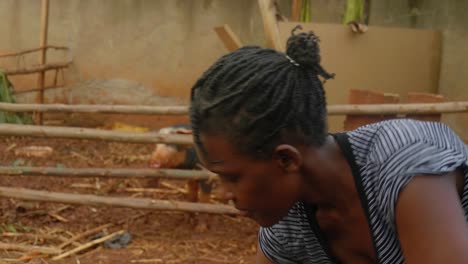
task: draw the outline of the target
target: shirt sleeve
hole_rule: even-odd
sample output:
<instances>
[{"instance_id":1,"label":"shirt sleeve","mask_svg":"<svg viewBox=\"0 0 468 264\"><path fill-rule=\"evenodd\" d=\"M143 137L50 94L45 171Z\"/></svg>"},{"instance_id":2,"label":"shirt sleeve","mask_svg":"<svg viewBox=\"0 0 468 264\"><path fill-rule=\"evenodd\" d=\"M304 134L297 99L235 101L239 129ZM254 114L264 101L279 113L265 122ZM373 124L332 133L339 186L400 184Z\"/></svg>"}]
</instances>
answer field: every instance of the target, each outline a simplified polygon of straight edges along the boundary
<instances>
[{"instance_id":1,"label":"shirt sleeve","mask_svg":"<svg viewBox=\"0 0 468 264\"><path fill-rule=\"evenodd\" d=\"M412 179L415 175L442 175L461 167L464 170L465 180L468 176L468 148L452 130L442 123L413 121L397 122L393 125L380 130L379 135L376 139L371 156L372 162L376 167L378 171L377 178L374 183L377 191L377 197L380 208L385 217L392 223L395 224L395 209L399 194Z\"/></svg>"},{"instance_id":2,"label":"shirt sleeve","mask_svg":"<svg viewBox=\"0 0 468 264\"><path fill-rule=\"evenodd\" d=\"M260 227L258 236L259 242L259 247L260 249L266 257L275 263L280 264L294 264L298 263L291 258L291 254L287 252L284 246L285 241L282 241L282 238L276 234L274 228L270 227L271 228L266 228Z\"/></svg>"}]
</instances>

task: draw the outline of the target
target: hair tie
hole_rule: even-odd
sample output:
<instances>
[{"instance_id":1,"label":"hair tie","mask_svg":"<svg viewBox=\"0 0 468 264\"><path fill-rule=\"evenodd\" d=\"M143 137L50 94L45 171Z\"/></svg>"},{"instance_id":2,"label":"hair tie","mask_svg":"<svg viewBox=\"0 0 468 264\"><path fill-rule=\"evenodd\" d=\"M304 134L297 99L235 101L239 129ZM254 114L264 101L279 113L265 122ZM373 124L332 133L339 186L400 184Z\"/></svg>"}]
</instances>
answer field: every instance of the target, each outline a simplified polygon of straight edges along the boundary
<instances>
[{"instance_id":1,"label":"hair tie","mask_svg":"<svg viewBox=\"0 0 468 264\"><path fill-rule=\"evenodd\" d=\"M286 56L286 57L290 62L291 63L296 66L298 67L301 65L298 63L290 57L287 55Z\"/></svg>"}]
</instances>

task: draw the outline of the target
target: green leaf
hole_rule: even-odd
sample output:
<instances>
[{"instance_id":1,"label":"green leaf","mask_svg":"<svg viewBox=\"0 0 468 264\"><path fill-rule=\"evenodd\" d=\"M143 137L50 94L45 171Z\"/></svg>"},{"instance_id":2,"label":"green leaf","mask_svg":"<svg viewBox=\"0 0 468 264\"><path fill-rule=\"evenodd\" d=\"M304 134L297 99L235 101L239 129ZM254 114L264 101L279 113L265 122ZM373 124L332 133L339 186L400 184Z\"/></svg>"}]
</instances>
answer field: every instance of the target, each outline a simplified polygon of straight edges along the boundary
<instances>
[{"instance_id":1,"label":"green leaf","mask_svg":"<svg viewBox=\"0 0 468 264\"><path fill-rule=\"evenodd\" d=\"M347 24L350 22L354 21L358 22L362 22L364 8L364 4L363 0L347 0L345 13L343 19L343 24Z\"/></svg>"},{"instance_id":2,"label":"green leaf","mask_svg":"<svg viewBox=\"0 0 468 264\"><path fill-rule=\"evenodd\" d=\"M14 226L11 224L7 224L6 227L9 231L14 233L18 233Z\"/></svg>"},{"instance_id":3,"label":"green leaf","mask_svg":"<svg viewBox=\"0 0 468 264\"><path fill-rule=\"evenodd\" d=\"M26 161L25 160L20 158L21 159L15 159L17 160L13 161L12 166L15 167L20 167L25 165L26 163Z\"/></svg>"}]
</instances>

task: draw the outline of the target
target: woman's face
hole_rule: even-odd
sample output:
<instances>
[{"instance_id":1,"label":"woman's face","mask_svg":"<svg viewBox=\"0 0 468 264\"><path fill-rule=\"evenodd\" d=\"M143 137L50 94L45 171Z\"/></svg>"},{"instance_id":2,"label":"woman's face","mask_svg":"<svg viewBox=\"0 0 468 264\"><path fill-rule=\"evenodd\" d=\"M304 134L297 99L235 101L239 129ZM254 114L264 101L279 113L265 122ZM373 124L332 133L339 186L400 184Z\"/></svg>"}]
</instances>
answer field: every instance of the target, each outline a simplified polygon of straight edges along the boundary
<instances>
[{"instance_id":1,"label":"woman's face","mask_svg":"<svg viewBox=\"0 0 468 264\"><path fill-rule=\"evenodd\" d=\"M291 171L284 167L282 161L273 154L271 159L256 160L248 156L239 154L235 147L230 144L226 138L217 135L213 136L202 133L200 137L204 148L207 151L205 156L197 148L197 152L204 167L220 176L222 185L224 189L225 198L233 200L237 209L241 211L243 215L251 218L262 226L267 227L275 224L285 216L286 216L289 210L299 198L301 183L301 174L296 170Z\"/></svg>"}]
</instances>

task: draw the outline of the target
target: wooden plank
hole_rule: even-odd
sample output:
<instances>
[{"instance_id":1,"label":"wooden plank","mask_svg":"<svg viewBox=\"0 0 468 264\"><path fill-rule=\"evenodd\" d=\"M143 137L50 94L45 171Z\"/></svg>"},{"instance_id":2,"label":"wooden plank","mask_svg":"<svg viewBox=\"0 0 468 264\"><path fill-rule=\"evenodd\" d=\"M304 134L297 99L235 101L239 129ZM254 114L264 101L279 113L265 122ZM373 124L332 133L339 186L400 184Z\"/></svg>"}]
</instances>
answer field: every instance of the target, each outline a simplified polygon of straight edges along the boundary
<instances>
[{"instance_id":1,"label":"wooden plank","mask_svg":"<svg viewBox=\"0 0 468 264\"><path fill-rule=\"evenodd\" d=\"M160 210L164 210L188 212L195 212L213 214L224 214L235 215L240 214L238 210L231 206L218 204L194 203L178 201L159 200L143 198L123 197L105 197L93 195L62 193L56 192L40 191L20 188L0 187L0 197L34 201L47 202L78 205L123 207L139 209Z\"/></svg>"},{"instance_id":2,"label":"wooden plank","mask_svg":"<svg viewBox=\"0 0 468 264\"><path fill-rule=\"evenodd\" d=\"M281 40L278 26L278 22L276 18L276 9L275 5L274 0L258 0L260 11L262 18L268 48L269 47L275 49L279 51L284 51L282 40Z\"/></svg>"},{"instance_id":3,"label":"wooden plank","mask_svg":"<svg viewBox=\"0 0 468 264\"><path fill-rule=\"evenodd\" d=\"M224 25L219 27L215 27L214 29L218 36L221 40L226 48L230 51L233 51L243 46L240 40L227 24Z\"/></svg>"}]
</instances>

